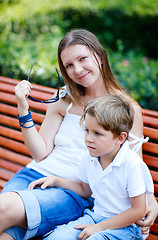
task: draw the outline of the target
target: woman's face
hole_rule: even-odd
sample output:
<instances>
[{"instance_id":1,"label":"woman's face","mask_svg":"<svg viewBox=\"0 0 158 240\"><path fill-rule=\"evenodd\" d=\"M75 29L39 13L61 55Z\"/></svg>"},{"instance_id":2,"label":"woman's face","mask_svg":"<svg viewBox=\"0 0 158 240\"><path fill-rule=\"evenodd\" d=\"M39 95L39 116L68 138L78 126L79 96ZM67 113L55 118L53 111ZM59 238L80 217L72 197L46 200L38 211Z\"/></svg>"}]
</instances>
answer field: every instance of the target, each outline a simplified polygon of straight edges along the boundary
<instances>
[{"instance_id":1,"label":"woman's face","mask_svg":"<svg viewBox=\"0 0 158 240\"><path fill-rule=\"evenodd\" d=\"M93 85L95 83L103 79L99 68L99 65L101 65L101 60L99 56L97 56L97 61L93 54L89 49L89 48L83 45L79 44L75 44L67 47L61 53L61 59L68 75L74 82L85 87L89 87Z\"/></svg>"}]
</instances>

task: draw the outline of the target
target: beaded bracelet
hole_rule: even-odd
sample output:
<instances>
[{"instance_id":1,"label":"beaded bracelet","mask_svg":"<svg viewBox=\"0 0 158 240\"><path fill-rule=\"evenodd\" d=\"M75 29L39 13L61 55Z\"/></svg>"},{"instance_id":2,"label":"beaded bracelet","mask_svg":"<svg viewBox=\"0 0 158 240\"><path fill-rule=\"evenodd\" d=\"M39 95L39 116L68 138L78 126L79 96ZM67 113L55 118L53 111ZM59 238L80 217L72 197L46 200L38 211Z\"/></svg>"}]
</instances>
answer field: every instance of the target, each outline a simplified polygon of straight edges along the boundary
<instances>
[{"instance_id":1,"label":"beaded bracelet","mask_svg":"<svg viewBox=\"0 0 158 240\"><path fill-rule=\"evenodd\" d=\"M19 127L27 128L31 128L36 125L34 123L33 121L31 112L29 111L27 115L23 116L19 116L19 115L18 113L17 117L19 121ZM33 124L32 125L27 127L25 126L24 126L26 122L33 122Z\"/></svg>"}]
</instances>

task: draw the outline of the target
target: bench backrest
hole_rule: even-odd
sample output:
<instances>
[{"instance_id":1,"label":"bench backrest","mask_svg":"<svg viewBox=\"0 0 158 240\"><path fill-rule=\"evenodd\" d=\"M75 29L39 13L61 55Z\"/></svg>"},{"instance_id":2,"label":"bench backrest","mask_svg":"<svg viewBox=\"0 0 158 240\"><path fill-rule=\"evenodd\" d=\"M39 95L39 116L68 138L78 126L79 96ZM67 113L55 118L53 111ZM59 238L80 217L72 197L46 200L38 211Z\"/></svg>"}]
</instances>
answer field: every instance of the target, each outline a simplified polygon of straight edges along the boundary
<instances>
[{"instance_id":1,"label":"bench backrest","mask_svg":"<svg viewBox=\"0 0 158 240\"><path fill-rule=\"evenodd\" d=\"M0 130L0 190L2 189L6 181L8 181L18 170L22 168L31 161L30 155L23 142L22 134L20 130L17 118L18 110L17 112L16 98L14 92L14 87L20 81L4 77L0 77L0 125L1 123ZM143 160L145 161L149 168L154 181L155 195L158 201L158 112L144 109L143 112L144 130L144 136L149 136L150 140L146 143L143 144ZM38 129L44 118L44 116L47 106L47 104L36 103L29 100L30 110L32 114L34 121ZM30 91L32 96L41 100L45 100L51 98L55 90L51 88L42 86L36 84L32 84L34 88ZM158 217L155 223L151 229L152 234L156 234L158 236ZM150 239L158 239L158 237L154 238L150 234Z\"/></svg>"},{"instance_id":2,"label":"bench backrest","mask_svg":"<svg viewBox=\"0 0 158 240\"><path fill-rule=\"evenodd\" d=\"M0 189L2 189L6 181L8 181L18 170L22 168L32 160L29 153L23 142L22 136L17 118L17 114L18 114L15 94L14 89L15 85L19 82L18 80L2 77L0 77L0 136ZM47 107L47 105L33 102L29 100L30 110L32 113L33 118L38 130L40 125L44 119L44 115ZM33 84L33 89L31 92L32 96L41 100L43 100L51 98L55 91L55 89L45 87Z\"/></svg>"}]
</instances>

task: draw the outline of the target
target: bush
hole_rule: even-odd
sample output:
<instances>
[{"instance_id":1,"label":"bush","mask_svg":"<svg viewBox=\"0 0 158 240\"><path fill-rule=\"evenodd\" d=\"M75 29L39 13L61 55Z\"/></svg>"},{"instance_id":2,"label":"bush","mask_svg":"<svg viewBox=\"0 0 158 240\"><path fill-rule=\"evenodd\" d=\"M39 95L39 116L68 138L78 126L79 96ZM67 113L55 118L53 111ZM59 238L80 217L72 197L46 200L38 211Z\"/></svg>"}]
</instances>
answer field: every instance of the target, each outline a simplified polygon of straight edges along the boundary
<instances>
[{"instance_id":1,"label":"bush","mask_svg":"<svg viewBox=\"0 0 158 240\"><path fill-rule=\"evenodd\" d=\"M73 28L86 28L97 35L105 48L109 50L109 57L113 71L116 76L123 85L129 90L131 95L140 102L143 108L157 109L156 103L157 99L157 91L158 85L157 80L158 74L156 64L157 64L158 48L157 42L158 36L157 28L158 18L158 9L154 0L138 0L136 3L135 0L126 1L118 0L70 0L66 2L62 0L55 1L51 0L38 0L34 1L28 0L0 0L0 47L1 51L0 58L0 75L20 79L26 79L31 65L34 64L33 71L31 75L31 81L36 83L57 87L57 78L55 70L57 66L57 46L64 33ZM123 65L128 62L127 66Z\"/></svg>"},{"instance_id":2,"label":"bush","mask_svg":"<svg viewBox=\"0 0 158 240\"><path fill-rule=\"evenodd\" d=\"M115 76L117 78L120 83L135 100L137 100L142 107L148 109L156 110L158 111L158 80L157 82L158 76L158 61L150 59L147 57L142 55L142 54L131 51L124 54L120 50L111 54L109 50L109 60Z\"/></svg>"}]
</instances>

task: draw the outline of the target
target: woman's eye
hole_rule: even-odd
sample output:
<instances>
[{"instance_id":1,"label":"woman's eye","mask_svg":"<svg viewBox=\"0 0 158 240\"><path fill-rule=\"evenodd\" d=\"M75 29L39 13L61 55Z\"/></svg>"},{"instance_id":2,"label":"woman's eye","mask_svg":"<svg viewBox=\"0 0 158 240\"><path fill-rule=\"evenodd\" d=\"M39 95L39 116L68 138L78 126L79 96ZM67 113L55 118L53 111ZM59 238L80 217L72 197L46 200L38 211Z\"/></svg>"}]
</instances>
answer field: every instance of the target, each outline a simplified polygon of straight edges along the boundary
<instances>
[{"instance_id":1,"label":"woman's eye","mask_svg":"<svg viewBox=\"0 0 158 240\"><path fill-rule=\"evenodd\" d=\"M79 59L82 61L84 60L88 57L83 57Z\"/></svg>"},{"instance_id":2,"label":"woman's eye","mask_svg":"<svg viewBox=\"0 0 158 240\"><path fill-rule=\"evenodd\" d=\"M72 65L73 64L68 64L67 63L66 68L70 68Z\"/></svg>"}]
</instances>

